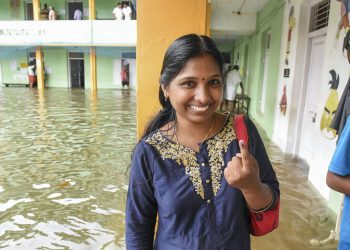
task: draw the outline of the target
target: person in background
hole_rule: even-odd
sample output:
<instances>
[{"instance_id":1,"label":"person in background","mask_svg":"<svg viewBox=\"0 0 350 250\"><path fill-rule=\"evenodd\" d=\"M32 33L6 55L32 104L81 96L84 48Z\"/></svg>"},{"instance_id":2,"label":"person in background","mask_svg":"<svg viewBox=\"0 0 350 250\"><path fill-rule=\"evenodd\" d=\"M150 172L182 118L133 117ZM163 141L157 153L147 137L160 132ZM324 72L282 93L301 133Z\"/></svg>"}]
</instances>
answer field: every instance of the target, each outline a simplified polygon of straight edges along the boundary
<instances>
[{"instance_id":1,"label":"person in background","mask_svg":"<svg viewBox=\"0 0 350 250\"><path fill-rule=\"evenodd\" d=\"M125 21L126 20L131 20L132 12L130 5L129 7L129 2L128 4L127 2L123 4L123 9L122 9Z\"/></svg>"},{"instance_id":2,"label":"person in background","mask_svg":"<svg viewBox=\"0 0 350 250\"><path fill-rule=\"evenodd\" d=\"M83 18L83 12L79 9L81 8L77 8L74 12L74 16L73 19L76 20L82 20Z\"/></svg>"},{"instance_id":3,"label":"person in background","mask_svg":"<svg viewBox=\"0 0 350 250\"><path fill-rule=\"evenodd\" d=\"M50 6L49 9L49 20L56 20L57 15L56 17L56 10L55 12L54 7Z\"/></svg>"},{"instance_id":4,"label":"person in background","mask_svg":"<svg viewBox=\"0 0 350 250\"><path fill-rule=\"evenodd\" d=\"M223 97L225 97L226 93L226 87L227 73L232 70L232 68L231 64L227 63L224 64L223 82ZM224 110L223 109L223 105L225 104L225 99L223 98L220 105L220 111Z\"/></svg>"},{"instance_id":5,"label":"person in background","mask_svg":"<svg viewBox=\"0 0 350 250\"><path fill-rule=\"evenodd\" d=\"M36 74L36 62L33 60L31 60L28 64L27 73L28 71L29 87L31 88L35 87L37 83Z\"/></svg>"},{"instance_id":6,"label":"person in background","mask_svg":"<svg viewBox=\"0 0 350 250\"><path fill-rule=\"evenodd\" d=\"M238 83L242 89L242 94L243 92L243 87L241 78L239 72L239 67L238 65L234 65L232 70L227 73L226 84L225 94L224 99L224 105L226 110L229 110L233 112L235 107L235 100L237 89Z\"/></svg>"},{"instance_id":7,"label":"person in background","mask_svg":"<svg viewBox=\"0 0 350 250\"><path fill-rule=\"evenodd\" d=\"M344 200L341 224L340 229L340 237L338 246L338 250L350 250L350 115L347 119L344 129L342 131L334 153L333 157L329 166L327 175L326 180L328 186L332 189L341 193L345 194Z\"/></svg>"},{"instance_id":8,"label":"person in background","mask_svg":"<svg viewBox=\"0 0 350 250\"><path fill-rule=\"evenodd\" d=\"M247 116L245 122L249 137L249 145L241 139L238 143L231 115L216 112L221 100L223 64L221 54L213 41L208 36L189 34L176 39L166 51L160 75L159 98L162 108L149 123L143 135L133 151L126 207L126 250L145 249L185 249L198 250L217 249L246 250L250 249L250 214L258 215L266 211L278 209L279 199L279 185L275 174L267 155L261 138L253 122ZM158 216L158 227L155 234L156 217Z\"/></svg>"},{"instance_id":9,"label":"person in background","mask_svg":"<svg viewBox=\"0 0 350 250\"><path fill-rule=\"evenodd\" d=\"M121 72L121 76L122 88L124 88L124 86L130 87L129 86L129 64L126 59L122 59Z\"/></svg>"},{"instance_id":10,"label":"person in background","mask_svg":"<svg viewBox=\"0 0 350 250\"><path fill-rule=\"evenodd\" d=\"M44 8L40 10L42 11L40 11L40 16L41 20L49 20L49 10L47 4L44 4Z\"/></svg>"},{"instance_id":11,"label":"person in background","mask_svg":"<svg viewBox=\"0 0 350 250\"><path fill-rule=\"evenodd\" d=\"M119 2L118 2L116 7L114 8L112 12L115 19L116 20L121 20L123 19L123 15L122 4Z\"/></svg>"}]
</instances>

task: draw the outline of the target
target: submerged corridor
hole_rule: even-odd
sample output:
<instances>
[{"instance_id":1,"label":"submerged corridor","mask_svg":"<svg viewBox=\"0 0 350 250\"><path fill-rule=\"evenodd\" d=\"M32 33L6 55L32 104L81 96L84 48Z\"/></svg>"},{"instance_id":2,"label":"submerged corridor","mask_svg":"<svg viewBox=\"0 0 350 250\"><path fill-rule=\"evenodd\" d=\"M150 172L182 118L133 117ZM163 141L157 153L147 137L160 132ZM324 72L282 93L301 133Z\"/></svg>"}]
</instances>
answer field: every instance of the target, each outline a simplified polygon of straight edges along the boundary
<instances>
[{"instance_id":1,"label":"submerged corridor","mask_svg":"<svg viewBox=\"0 0 350 250\"><path fill-rule=\"evenodd\" d=\"M0 249L124 249L124 214L127 185L127 174L131 152L136 141L136 92L132 90L99 90L96 96L91 96L89 91L62 89L46 89L42 96L35 89L21 88L0 88ZM280 225L278 229L269 235L261 238L252 237L252 249L260 250L271 249L336 249L336 244L319 247L311 247L309 240L314 239L322 240L328 237L330 230L334 228L334 222L329 219L327 207L323 200L307 180L308 166L304 161L282 153L275 145L264 139L271 160L281 185L281 204Z\"/></svg>"}]
</instances>

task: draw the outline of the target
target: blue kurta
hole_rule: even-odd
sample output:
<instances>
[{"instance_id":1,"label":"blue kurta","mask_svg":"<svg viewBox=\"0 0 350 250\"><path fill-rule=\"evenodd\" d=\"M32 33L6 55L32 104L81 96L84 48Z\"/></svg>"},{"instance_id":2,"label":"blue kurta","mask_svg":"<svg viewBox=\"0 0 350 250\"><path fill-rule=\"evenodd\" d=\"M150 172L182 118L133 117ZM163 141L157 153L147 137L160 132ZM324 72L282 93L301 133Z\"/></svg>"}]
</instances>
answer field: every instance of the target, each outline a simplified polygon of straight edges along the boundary
<instances>
[{"instance_id":1,"label":"blue kurta","mask_svg":"<svg viewBox=\"0 0 350 250\"><path fill-rule=\"evenodd\" d=\"M329 167L329 171L341 176L350 176L350 115L347 119L346 125L343 130L332 159ZM346 195L345 194L344 201L343 211L340 230L340 236L338 248L340 250L350 250L350 196Z\"/></svg>"},{"instance_id":2,"label":"blue kurta","mask_svg":"<svg viewBox=\"0 0 350 250\"><path fill-rule=\"evenodd\" d=\"M169 140L160 130L155 131L136 145L133 155L126 209L126 243L127 249L159 249L163 250L182 249L200 250L213 249L234 249L241 250L250 249L249 212L243 195L240 190L229 186L224 177L223 171L229 160L239 152L239 148L235 132L232 126L232 116L228 116L225 126L215 135L204 142L198 152ZM249 136L249 146L250 152L256 159L260 168L260 176L263 183L268 184L272 189L276 199L279 195L279 185L274 171L268 158L262 141L254 124L247 117L246 124ZM154 239L154 230L158 213L158 228Z\"/></svg>"}]
</instances>

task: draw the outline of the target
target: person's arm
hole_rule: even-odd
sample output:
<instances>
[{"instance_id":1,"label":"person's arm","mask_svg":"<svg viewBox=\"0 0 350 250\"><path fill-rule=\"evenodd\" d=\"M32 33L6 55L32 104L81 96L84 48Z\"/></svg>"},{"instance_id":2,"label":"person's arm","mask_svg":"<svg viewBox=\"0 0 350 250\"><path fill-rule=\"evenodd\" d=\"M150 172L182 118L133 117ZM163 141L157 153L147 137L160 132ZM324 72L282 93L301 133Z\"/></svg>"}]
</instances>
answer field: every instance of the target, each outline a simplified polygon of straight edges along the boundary
<instances>
[{"instance_id":1,"label":"person's arm","mask_svg":"<svg viewBox=\"0 0 350 250\"><path fill-rule=\"evenodd\" d=\"M334 190L344 194L350 196L350 175L346 176L344 176L338 175L330 171L328 171L326 179L326 182L329 187Z\"/></svg>"},{"instance_id":2,"label":"person's arm","mask_svg":"<svg viewBox=\"0 0 350 250\"><path fill-rule=\"evenodd\" d=\"M259 179L261 183L265 187L260 187L260 192L252 190L251 194L250 194L252 198L245 196L245 197L253 202L255 197L252 194L259 195L261 197L265 197L265 202L270 201L267 203L265 203L265 206L256 207L252 207L251 203L247 200L248 207L254 210L268 209L273 208L279 199L280 194L279 185L276 175L268 156L262 139L254 123L247 117L246 117L245 121L247 128L249 136L249 151L257 163L259 171ZM269 195L266 194L268 190Z\"/></svg>"},{"instance_id":3,"label":"person's arm","mask_svg":"<svg viewBox=\"0 0 350 250\"><path fill-rule=\"evenodd\" d=\"M245 190L241 190L247 203L249 209L255 212L258 212L263 210L267 210L272 207L275 202L275 199L273 193L271 189L268 185L261 183L263 182L259 182L257 183L259 184L254 187Z\"/></svg>"},{"instance_id":4,"label":"person's arm","mask_svg":"<svg viewBox=\"0 0 350 250\"><path fill-rule=\"evenodd\" d=\"M350 116L346 122L341 134L331 161L329 165L326 181L327 185L334 190L350 196L350 135Z\"/></svg>"},{"instance_id":5,"label":"person's arm","mask_svg":"<svg viewBox=\"0 0 350 250\"><path fill-rule=\"evenodd\" d=\"M139 143L134 150L130 175L126 206L126 248L129 250L140 250L153 249L153 242L157 211L157 203L154 195L154 191L152 173L151 169L152 163L147 152L141 143Z\"/></svg>"},{"instance_id":6,"label":"person's arm","mask_svg":"<svg viewBox=\"0 0 350 250\"><path fill-rule=\"evenodd\" d=\"M242 81L240 81L239 84L241 88L241 94L244 94L244 90Z\"/></svg>"},{"instance_id":7,"label":"person's arm","mask_svg":"<svg viewBox=\"0 0 350 250\"><path fill-rule=\"evenodd\" d=\"M260 136L255 126L248 117L245 120L249 136L249 146L240 143L240 147L241 153L234 157L225 169L225 177L229 184L234 187L239 188L242 192L249 208L252 210L256 211L273 208L279 198L279 185L274 171L268 157L264 146Z\"/></svg>"}]
</instances>

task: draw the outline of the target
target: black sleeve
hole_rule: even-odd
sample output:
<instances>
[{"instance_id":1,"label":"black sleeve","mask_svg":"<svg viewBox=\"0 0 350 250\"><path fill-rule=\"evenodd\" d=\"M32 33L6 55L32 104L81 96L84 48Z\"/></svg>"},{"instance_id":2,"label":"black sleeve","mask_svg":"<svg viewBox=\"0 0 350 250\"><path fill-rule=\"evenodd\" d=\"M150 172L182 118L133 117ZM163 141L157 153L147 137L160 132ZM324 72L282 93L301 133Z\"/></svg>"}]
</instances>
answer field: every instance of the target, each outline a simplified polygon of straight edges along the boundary
<instances>
[{"instance_id":1,"label":"black sleeve","mask_svg":"<svg viewBox=\"0 0 350 250\"><path fill-rule=\"evenodd\" d=\"M156 221L157 211L157 203L154 194L153 180L151 168L152 168L152 158L145 149L141 141L136 147L133 154L131 166L131 171L130 175L126 206L126 250L144 250L153 249L154 230Z\"/></svg>"}]
</instances>

